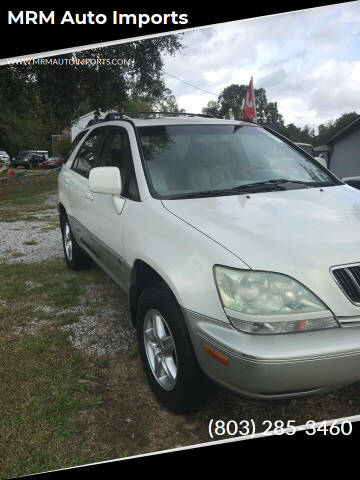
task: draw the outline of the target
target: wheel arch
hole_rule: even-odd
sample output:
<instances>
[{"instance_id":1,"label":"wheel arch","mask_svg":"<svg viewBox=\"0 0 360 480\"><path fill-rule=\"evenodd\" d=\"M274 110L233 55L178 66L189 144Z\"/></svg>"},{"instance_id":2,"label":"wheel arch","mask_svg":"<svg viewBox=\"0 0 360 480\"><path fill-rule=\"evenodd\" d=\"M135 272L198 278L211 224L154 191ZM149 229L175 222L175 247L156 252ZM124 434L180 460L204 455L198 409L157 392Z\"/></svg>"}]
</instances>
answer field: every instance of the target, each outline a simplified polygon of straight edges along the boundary
<instances>
[{"instance_id":1,"label":"wheel arch","mask_svg":"<svg viewBox=\"0 0 360 480\"><path fill-rule=\"evenodd\" d=\"M63 204L60 201L58 204L58 209L60 224L61 228L63 228L63 224L66 217L67 217L67 213L65 208Z\"/></svg>"},{"instance_id":2,"label":"wheel arch","mask_svg":"<svg viewBox=\"0 0 360 480\"><path fill-rule=\"evenodd\" d=\"M63 217L66 216L66 210L64 206L60 201L58 204L58 207L59 215Z\"/></svg>"},{"instance_id":3,"label":"wheel arch","mask_svg":"<svg viewBox=\"0 0 360 480\"><path fill-rule=\"evenodd\" d=\"M153 267L143 260L137 259L134 263L131 273L131 280L129 292L129 304L132 324L136 326L136 310L138 299L145 288L161 283L165 284L171 293L175 301L178 302L173 291L166 280Z\"/></svg>"}]
</instances>

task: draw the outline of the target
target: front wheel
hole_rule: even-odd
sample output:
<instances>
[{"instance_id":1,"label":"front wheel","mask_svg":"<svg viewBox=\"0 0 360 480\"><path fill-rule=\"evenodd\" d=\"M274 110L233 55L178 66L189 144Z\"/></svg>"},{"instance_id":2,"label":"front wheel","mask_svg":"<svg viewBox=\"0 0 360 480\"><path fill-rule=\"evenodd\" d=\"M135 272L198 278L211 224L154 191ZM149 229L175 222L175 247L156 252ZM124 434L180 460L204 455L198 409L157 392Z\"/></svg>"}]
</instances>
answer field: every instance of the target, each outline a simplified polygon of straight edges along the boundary
<instances>
[{"instance_id":1,"label":"front wheel","mask_svg":"<svg viewBox=\"0 0 360 480\"><path fill-rule=\"evenodd\" d=\"M81 248L78 244L71 230L69 222L67 218L61 218L61 228L63 245L65 260L69 268L75 270L79 270L88 268L92 265L92 261L90 257Z\"/></svg>"},{"instance_id":2,"label":"front wheel","mask_svg":"<svg viewBox=\"0 0 360 480\"><path fill-rule=\"evenodd\" d=\"M144 289L139 299L137 311L137 333L139 348L145 372L151 388L156 396L165 407L176 413L181 413L197 409L203 401L209 389L209 382L199 367L183 317L181 310L172 293L165 284L161 283Z\"/></svg>"}]
</instances>

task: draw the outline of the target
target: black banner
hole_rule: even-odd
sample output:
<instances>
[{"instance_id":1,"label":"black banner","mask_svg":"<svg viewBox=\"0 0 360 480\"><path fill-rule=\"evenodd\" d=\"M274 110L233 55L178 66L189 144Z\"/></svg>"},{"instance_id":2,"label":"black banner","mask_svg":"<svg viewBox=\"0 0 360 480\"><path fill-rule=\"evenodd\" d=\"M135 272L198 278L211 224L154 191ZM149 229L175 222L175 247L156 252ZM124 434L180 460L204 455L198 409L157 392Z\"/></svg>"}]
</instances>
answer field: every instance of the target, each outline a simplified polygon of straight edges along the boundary
<instances>
[{"instance_id":1,"label":"black banner","mask_svg":"<svg viewBox=\"0 0 360 480\"><path fill-rule=\"evenodd\" d=\"M116 4L112 7L103 7L98 4L80 8L75 6L63 4L59 8L49 7L49 3L25 8L19 8L3 3L0 8L0 29L2 37L0 59L37 54L119 40L163 33L220 23L320 6L330 4L326 2L305 1L288 4L281 2L254 3L242 2L234 9L234 4L211 6L196 9L193 2L177 2L160 7L146 6L140 8L130 3L122 3Z\"/></svg>"}]
</instances>

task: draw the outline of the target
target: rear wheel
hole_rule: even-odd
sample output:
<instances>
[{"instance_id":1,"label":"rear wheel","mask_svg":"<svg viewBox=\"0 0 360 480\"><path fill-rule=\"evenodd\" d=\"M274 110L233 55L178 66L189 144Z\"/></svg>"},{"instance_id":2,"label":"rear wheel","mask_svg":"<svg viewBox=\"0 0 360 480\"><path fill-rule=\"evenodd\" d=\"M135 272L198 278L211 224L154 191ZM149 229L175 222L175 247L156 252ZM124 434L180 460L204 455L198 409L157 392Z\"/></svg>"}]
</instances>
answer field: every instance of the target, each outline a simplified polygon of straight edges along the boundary
<instances>
[{"instance_id":1,"label":"rear wheel","mask_svg":"<svg viewBox=\"0 0 360 480\"><path fill-rule=\"evenodd\" d=\"M149 383L154 393L161 403L170 410L176 413L192 411L198 408L205 398L209 388L209 382L199 367L190 339L180 307L169 288L163 282L144 290L139 299L137 310L137 333L139 348L145 372Z\"/></svg>"},{"instance_id":2,"label":"rear wheel","mask_svg":"<svg viewBox=\"0 0 360 480\"><path fill-rule=\"evenodd\" d=\"M93 262L91 258L81 248L78 244L71 230L69 222L67 218L62 217L61 222L62 239L63 243L64 254L65 260L69 268L76 270L86 269L91 267Z\"/></svg>"}]
</instances>

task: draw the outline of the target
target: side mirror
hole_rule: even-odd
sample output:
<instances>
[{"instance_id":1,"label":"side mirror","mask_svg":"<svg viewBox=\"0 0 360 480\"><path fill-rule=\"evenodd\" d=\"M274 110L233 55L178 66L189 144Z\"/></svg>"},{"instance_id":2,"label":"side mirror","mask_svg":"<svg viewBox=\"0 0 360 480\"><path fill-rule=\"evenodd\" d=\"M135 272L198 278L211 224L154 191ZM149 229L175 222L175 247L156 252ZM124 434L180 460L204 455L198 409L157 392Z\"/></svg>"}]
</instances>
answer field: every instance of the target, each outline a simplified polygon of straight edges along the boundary
<instances>
[{"instance_id":1,"label":"side mirror","mask_svg":"<svg viewBox=\"0 0 360 480\"><path fill-rule=\"evenodd\" d=\"M109 194L114 195L121 195L122 189L121 177L119 168L115 167L97 167L90 170L89 178L89 182L90 190L95 193Z\"/></svg>"}]
</instances>

